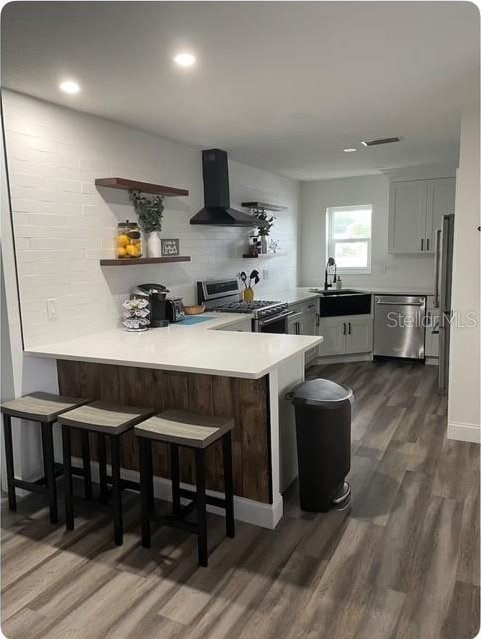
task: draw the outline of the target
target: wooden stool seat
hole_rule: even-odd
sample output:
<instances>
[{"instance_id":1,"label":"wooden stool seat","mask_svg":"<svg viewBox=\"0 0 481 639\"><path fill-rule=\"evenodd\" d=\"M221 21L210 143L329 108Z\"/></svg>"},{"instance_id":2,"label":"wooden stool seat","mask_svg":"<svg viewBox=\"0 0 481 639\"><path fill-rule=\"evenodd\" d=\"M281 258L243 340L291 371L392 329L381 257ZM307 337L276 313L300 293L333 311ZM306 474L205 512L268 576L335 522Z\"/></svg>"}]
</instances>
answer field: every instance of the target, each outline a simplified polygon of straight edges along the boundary
<instances>
[{"instance_id":1,"label":"wooden stool seat","mask_svg":"<svg viewBox=\"0 0 481 639\"><path fill-rule=\"evenodd\" d=\"M133 430L139 441L142 543L143 547L150 547L150 522L154 521L197 534L199 565L208 566L207 528L207 503L225 509L226 517L226 535L231 538L235 536L233 475L232 460L232 432L235 420L223 417L202 416L171 409L140 423ZM154 507L153 468L152 442L157 442L170 445L170 470L172 485L172 496L173 510L172 515L166 516L155 513ZM206 494L206 480L205 457L206 449L218 439L222 439L225 491L225 499ZM195 453L195 491L180 487L179 445L193 449ZM185 520L195 510L197 522L193 523ZM185 505L181 505L181 497L191 501Z\"/></svg>"},{"instance_id":2,"label":"wooden stool seat","mask_svg":"<svg viewBox=\"0 0 481 639\"><path fill-rule=\"evenodd\" d=\"M14 511L17 509L15 488L20 488L31 492L46 493L49 499L50 519L51 523L57 523L58 517L56 482L57 477L63 473L63 465L55 464L52 426L63 412L76 408L86 403L88 399L61 396L45 392L35 392L16 399L4 402L0 408L3 415L6 465L9 508ZM15 478L11 417L23 419L40 423L43 460L44 476L36 481L28 481ZM79 469L75 469L78 473L83 474Z\"/></svg>"},{"instance_id":3,"label":"wooden stool seat","mask_svg":"<svg viewBox=\"0 0 481 639\"><path fill-rule=\"evenodd\" d=\"M82 406L66 412L59 416L59 421L62 426L62 433L63 453L65 472L65 500L66 526L67 530L74 530L74 502L78 499L73 491L71 456L71 430L79 430L82 435L82 448L83 464L88 473L90 480L90 453L89 434L93 432L97 438L100 492L100 499L105 505L108 501L109 484L112 489L112 500L114 527L114 538L117 545L123 544L122 490L126 488L139 491L140 487L139 483L121 478L120 443L121 436L127 431L131 429L139 422L151 416L153 411L149 409L126 406L121 406L100 401L95 401L90 404ZM106 449L107 439L110 445L111 469L111 475L107 475L107 464ZM92 492L91 487L86 495L87 499L92 499Z\"/></svg>"},{"instance_id":4,"label":"wooden stool seat","mask_svg":"<svg viewBox=\"0 0 481 639\"><path fill-rule=\"evenodd\" d=\"M141 420L151 415L153 411L142 408L115 405L100 401L96 401L63 413L59 418L59 423L66 425L102 433L118 435L130 429Z\"/></svg>"},{"instance_id":5,"label":"wooden stool seat","mask_svg":"<svg viewBox=\"0 0 481 639\"><path fill-rule=\"evenodd\" d=\"M1 411L5 414L12 416L29 420L50 423L55 422L58 416L66 411L73 409L88 402L88 400L61 396L45 392L36 392L5 402L1 406Z\"/></svg>"},{"instance_id":6,"label":"wooden stool seat","mask_svg":"<svg viewBox=\"0 0 481 639\"><path fill-rule=\"evenodd\" d=\"M234 420L221 417L209 417L193 414L178 410L171 409L142 422L136 426L134 431L137 436L148 437L153 440L196 448L206 448L234 427Z\"/></svg>"}]
</instances>

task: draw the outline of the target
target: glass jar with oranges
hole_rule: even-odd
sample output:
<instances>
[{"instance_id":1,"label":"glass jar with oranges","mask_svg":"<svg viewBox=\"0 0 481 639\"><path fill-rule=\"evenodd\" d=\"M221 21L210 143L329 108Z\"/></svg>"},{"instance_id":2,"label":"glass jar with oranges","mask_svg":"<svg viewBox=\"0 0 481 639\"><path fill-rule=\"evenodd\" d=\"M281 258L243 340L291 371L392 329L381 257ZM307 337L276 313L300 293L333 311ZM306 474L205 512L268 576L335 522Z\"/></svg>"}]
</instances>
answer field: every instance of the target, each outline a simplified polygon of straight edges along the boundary
<instances>
[{"instance_id":1,"label":"glass jar with oranges","mask_svg":"<svg viewBox=\"0 0 481 639\"><path fill-rule=\"evenodd\" d=\"M118 224L116 243L116 247L117 257L121 259L127 258L140 258L142 255L142 248L141 231L138 223L127 221Z\"/></svg>"}]
</instances>

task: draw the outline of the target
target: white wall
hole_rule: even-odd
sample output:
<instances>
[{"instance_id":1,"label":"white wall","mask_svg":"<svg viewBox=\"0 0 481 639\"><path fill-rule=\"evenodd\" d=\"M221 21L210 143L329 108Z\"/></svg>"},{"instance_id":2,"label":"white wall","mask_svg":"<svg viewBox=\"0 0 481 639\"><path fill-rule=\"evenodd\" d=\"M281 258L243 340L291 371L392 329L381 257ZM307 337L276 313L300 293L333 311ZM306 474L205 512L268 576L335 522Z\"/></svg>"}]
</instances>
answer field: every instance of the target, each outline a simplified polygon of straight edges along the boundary
<instances>
[{"instance_id":1,"label":"white wall","mask_svg":"<svg viewBox=\"0 0 481 639\"><path fill-rule=\"evenodd\" d=\"M471 328L453 325L451 332L449 396L448 417L448 434L451 438L480 442L480 329L479 325L480 309L480 233L477 228L480 223L480 167L479 146L480 142L479 107L465 113L462 118L461 129L460 161L457 178L453 266L452 307L455 314L463 321L469 312L475 312L477 317L477 325Z\"/></svg>"},{"instance_id":2,"label":"white wall","mask_svg":"<svg viewBox=\"0 0 481 639\"><path fill-rule=\"evenodd\" d=\"M280 241L286 255L266 260L242 260L249 229L191 226L188 221L203 205L200 150L175 143L128 127L12 92L4 92L4 105L7 157L10 181L25 347L37 345L109 328L117 323L120 302L135 283L161 281L189 304L195 301L195 281L211 277L230 277L242 270L268 268L268 278L257 287L259 295L279 282L295 287L297 280L297 217L300 188L298 182L233 162L229 163L232 206L239 208L242 201L257 199L286 205L288 210L279 214L272 236ZM162 236L180 238L181 253L193 257L189 263L100 269L99 258L114 257L114 237L117 221L136 218L126 192L103 188L101 194L94 185L95 178L110 176L125 177L189 189L189 197L166 198ZM47 319L46 302L47 298L55 298L58 316L54 321Z\"/></svg>"},{"instance_id":3,"label":"white wall","mask_svg":"<svg viewBox=\"0 0 481 639\"><path fill-rule=\"evenodd\" d=\"M362 204L373 204L372 225L372 272L368 275L342 275L344 286L370 286L374 287L393 286L400 287L404 286L429 287L433 286L434 270L434 257L429 255L410 256L396 255L388 255L388 220L389 186L388 178L384 175L317 181L303 182L301 186L301 203L300 272L300 284L306 286L317 286L323 282L326 259L326 207Z\"/></svg>"}]
</instances>

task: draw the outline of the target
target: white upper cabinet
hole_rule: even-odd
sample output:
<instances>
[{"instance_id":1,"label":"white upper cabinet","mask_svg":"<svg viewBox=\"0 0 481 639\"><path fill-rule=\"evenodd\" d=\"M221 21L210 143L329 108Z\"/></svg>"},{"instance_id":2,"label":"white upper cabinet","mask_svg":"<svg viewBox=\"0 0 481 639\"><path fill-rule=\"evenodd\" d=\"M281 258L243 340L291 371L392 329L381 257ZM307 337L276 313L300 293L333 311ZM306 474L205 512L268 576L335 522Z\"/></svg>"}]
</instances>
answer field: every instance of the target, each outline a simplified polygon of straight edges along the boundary
<instances>
[{"instance_id":1,"label":"white upper cabinet","mask_svg":"<svg viewBox=\"0 0 481 639\"><path fill-rule=\"evenodd\" d=\"M454 212L455 185L455 178L444 178L441 179L416 180L390 183L389 222L389 234L388 243L389 253L433 253L435 249L435 234L437 229L441 228L441 221L442 215Z\"/></svg>"},{"instance_id":2,"label":"white upper cabinet","mask_svg":"<svg viewBox=\"0 0 481 639\"><path fill-rule=\"evenodd\" d=\"M406 181L408 182L390 183L389 223L389 253L417 253L423 250L423 238L425 230L426 209L427 205L427 188L426 181Z\"/></svg>"},{"instance_id":3,"label":"white upper cabinet","mask_svg":"<svg viewBox=\"0 0 481 639\"><path fill-rule=\"evenodd\" d=\"M435 243L436 231L442 227L442 215L455 213L455 178L427 180L427 206L425 236L426 240L425 250L431 252L435 252Z\"/></svg>"}]
</instances>

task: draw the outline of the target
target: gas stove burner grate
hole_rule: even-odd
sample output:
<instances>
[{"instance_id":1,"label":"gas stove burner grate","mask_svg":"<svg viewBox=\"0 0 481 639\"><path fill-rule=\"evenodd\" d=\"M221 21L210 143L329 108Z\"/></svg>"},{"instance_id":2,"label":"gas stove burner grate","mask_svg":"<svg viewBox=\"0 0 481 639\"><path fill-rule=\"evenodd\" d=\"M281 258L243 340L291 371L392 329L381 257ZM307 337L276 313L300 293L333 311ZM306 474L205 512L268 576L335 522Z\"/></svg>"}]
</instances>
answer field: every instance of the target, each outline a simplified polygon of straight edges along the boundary
<instances>
[{"instance_id":1,"label":"gas stove burner grate","mask_svg":"<svg viewBox=\"0 0 481 639\"><path fill-rule=\"evenodd\" d=\"M253 311L253 310L257 310L271 306L281 304L281 302L275 301L253 300L255 301L248 302L244 301L240 302L232 302L225 304L221 304L210 307L209 310L214 311L238 313L249 313Z\"/></svg>"}]
</instances>

